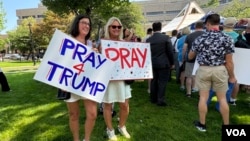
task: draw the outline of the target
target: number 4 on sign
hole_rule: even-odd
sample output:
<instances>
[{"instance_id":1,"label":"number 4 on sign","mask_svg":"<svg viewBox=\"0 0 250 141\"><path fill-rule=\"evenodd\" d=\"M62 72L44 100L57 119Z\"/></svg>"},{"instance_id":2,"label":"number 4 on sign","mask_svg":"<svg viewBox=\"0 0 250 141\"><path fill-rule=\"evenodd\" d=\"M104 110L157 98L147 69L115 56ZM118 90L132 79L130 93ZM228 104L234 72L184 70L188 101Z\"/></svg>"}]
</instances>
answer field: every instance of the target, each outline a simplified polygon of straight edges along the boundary
<instances>
[{"instance_id":1,"label":"number 4 on sign","mask_svg":"<svg viewBox=\"0 0 250 141\"><path fill-rule=\"evenodd\" d=\"M84 69L84 64L77 64L79 65L74 65L73 68L77 70L78 74L79 76L81 72L85 72L84 71L83 67Z\"/></svg>"}]
</instances>

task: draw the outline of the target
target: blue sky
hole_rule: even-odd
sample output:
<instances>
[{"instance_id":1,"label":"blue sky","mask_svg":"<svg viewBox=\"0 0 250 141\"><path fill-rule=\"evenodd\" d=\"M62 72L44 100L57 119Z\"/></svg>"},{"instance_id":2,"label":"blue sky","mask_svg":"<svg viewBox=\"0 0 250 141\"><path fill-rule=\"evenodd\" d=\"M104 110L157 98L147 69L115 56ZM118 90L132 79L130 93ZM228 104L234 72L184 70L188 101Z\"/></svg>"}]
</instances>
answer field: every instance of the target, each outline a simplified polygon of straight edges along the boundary
<instances>
[{"instance_id":1,"label":"blue sky","mask_svg":"<svg viewBox=\"0 0 250 141\"><path fill-rule=\"evenodd\" d=\"M41 3L40 0L0 0L3 4L3 8L6 14L5 19L8 21L5 24L6 29L1 32L1 34L5 34L6 32L7 31L15 29L17 26L17 19L18 19L16 15L16 10L19 9L36 8L37 8L39 3ZM142 1L140 0L130 0L133 1Z\"/></svg>"},{"instance_id":2,"label":"blue sky","mask_svg":"<svg viewBox=\"0 0 250 141\"><path fill-rule=\"evenodd\" d=\"M33 8L37 8L39 3L40 3L40 0L0 0L3 4L3 8L6 14L5 18L7 22L5 24L6 29L1 32L1 34L5 34L6 31L11 30L16 28L17 24L17 19L18 19L16 15L16 10L19 9Z\"/></svg>"}]
</instances>

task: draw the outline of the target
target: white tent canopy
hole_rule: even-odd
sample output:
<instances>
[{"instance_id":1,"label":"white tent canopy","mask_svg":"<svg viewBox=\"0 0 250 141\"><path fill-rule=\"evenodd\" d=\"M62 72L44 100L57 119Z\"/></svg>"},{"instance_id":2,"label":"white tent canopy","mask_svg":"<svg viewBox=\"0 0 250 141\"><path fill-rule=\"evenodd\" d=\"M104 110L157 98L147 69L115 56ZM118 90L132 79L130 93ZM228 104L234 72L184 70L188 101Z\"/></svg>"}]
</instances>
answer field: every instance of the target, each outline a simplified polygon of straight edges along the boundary
<instances>
[{"instance_id":1,"label":"white tent canopy","mask_svg":"<svg viewBox=\"0 0 250 141\"><path fill-rule=\"evenodd\" d=\"M205 14L205 13L198 5L195 1L191 1L193 2L189 2L181 11L176 17L165 26L162 28L161 32L168 32L176 29L177 30L181 29L188 26L197 21L201 19Z\"/></svg>"}]
</instances>

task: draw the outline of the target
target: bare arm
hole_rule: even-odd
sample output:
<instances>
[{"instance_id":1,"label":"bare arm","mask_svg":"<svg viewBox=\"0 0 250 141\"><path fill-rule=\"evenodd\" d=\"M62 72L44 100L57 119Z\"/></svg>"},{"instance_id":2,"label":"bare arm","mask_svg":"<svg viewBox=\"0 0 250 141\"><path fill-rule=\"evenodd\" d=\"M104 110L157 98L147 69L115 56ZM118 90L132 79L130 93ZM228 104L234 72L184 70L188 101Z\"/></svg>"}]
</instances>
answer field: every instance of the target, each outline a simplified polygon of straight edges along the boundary
<instances>
[{"instance_id":1,"label":"bare arm","mask_svg":"<svg viewBox=\"0 0 250 141\"><path fill-rule=\"evenodd\" d=\"M195 58L196 54L194 51L190 50L188 55L188 59L191 60L194 58Z\"/></svg>"},{"instance_id":2,"label":"bare arm","mask_svg":"<svg viewBox=\"0 0 250 141\"><path fill-rule=\"evenodd\" d=\"M186 61L188 61L184 59L186 59L185 56L187 49L187 45L188 47L187 43L184 43L182 51L182 62Z\"/></svg>"},{"instance_id":3,"label":"bare arm","mask_svg":"<svg viewBox=\"0 0 250 141\"><path fill-rule=\"evenodd\" d=\"M243 18L239 20L238 25L243 25L250 24L250 18Z\"/></svg>"},{"instance_id":4,"label":"bare arm","mask_svg":"<svg viewBox=\"0 0 250 141\"><path fill-rule=\"evenodd\" d=\"M226 61L225 66L228 72L229 78L229 82L234 83L237 81L235 77L234 71L234 67L233 58L232 59L233 55L234 54L226 54L225 59Z\"/></svg>"},{"instance_id":5,"label":"bare arm","mask_svg":"<svg viewBox=\"0 0 250 141\"><path fill-rule=\"evenodd\" d=\"M132 38L134 34L134 30L132 29L131 28L129 36L124 38L125 41L131 41Z\"/></svg>"}]
</instances>

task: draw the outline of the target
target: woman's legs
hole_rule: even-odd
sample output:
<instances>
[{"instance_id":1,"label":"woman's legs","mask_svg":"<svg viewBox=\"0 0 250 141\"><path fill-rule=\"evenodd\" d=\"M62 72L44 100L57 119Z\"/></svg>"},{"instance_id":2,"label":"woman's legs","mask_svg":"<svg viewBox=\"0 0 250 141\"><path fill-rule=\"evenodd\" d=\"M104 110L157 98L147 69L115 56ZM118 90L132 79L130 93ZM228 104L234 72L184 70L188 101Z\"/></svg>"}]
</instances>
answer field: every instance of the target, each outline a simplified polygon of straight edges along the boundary
<instances>
[{"instance_id":1,"label":"woman's legs","mask_svg":"<svg viewBox=\"0 0 250 141\"><path fill-rule=\"evenodd\" d=\"M91 134L94 127L97 116L97 103L93 101L89 100L85 99L87 100L84 100L84 104L86 112L85 128L84 126L85 130L85 141L89 141L90 139Z\"/></svg>"},{"instance_id":2,"label":"woman's legs","mask_svg":"<svg viewBox=\"0 0 250 141\"><path fill-rule=\"evenodd\" d=\"M70 129L72 133L73 137L73 141L79 141L79 117L80 113L79 102L77 101L75 102L67 102L68 111L69 115L69 123Z\"/></svg>"},{"instance_id":3,"label":"woman's legs","mask_svg":"<svg viewBox=\"0 0 250 141\"><path fill-rule=\"evenodd\" d=\"M103 111L104 118L106 125L109 130L113 130L112 121L112 103L102 103L104 104Z\"/></svg>"},{"instance_id":4,"label":"woman's legs","mask_svg":"<svg viewBox=\"0 0 250 141\"><path fill-rule=\"evenodd\" d=\"M126 127L125 125L129 114L129 99L126 99L124 103L119 103L120 109L119 117L120 117L118 128L118 129L121 134L127 138L130 138L130 134L127 132Z\"/></svg>"},{"instance_id":5,"label":"woman's legs","mask_svg":"<svg viewBox=\"0 0 250 141\"><path fill-rule=\"evenodd\" d=\"M127 120L129 113L129 99L126 99L124 103L119 103L120 108L119 115L120 120L119 121L119 127L121 127L125 126L125 124Z\"/></svg>"}]
</instances>

